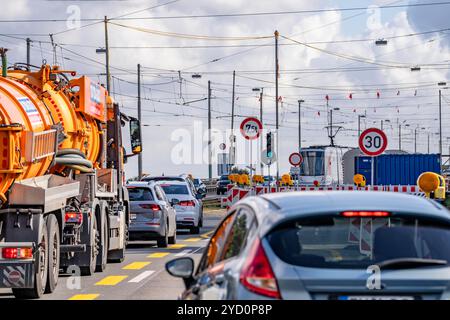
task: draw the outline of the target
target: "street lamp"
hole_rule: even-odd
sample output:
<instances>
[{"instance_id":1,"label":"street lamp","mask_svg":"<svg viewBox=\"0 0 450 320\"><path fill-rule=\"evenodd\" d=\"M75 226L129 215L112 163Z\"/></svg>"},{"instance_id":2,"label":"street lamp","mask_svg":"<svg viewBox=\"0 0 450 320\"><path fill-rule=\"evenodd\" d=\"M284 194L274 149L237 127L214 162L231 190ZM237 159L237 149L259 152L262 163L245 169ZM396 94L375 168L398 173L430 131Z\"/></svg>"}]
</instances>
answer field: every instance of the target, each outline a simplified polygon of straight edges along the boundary
<instances>
[{"instance_id":1,"label":"street lamp","mask_svg":"<svg viewBox=\"0 0 450 320\"><path fill-rule=\"evenodd\" d=\"M302 99L301 99L299 100L298 101L298 152L300 152L300 150L302 147L302 103L306 101Z\"/></svg>"},{"instance_id":2,"label":"street lamp","mask_svg":"<svg viewBox=\"0 0 450 320\"><path fill-rule=\"evenodd\" d=\"M441 163L442 165L442 109L441 100L442 95L441 93L441 89L439 89L439 151ZM440 87L448 85L445 83L447 82L442 81L438 83L439 88Z\"/></svg>"},{"instance_id":3,"label":"street lamp","mask_svg":"<svg viewBox=\"0 0 450 320\"><path fill-rule=\"evenodd\" d=\"M252 91L255 92L259 92L260 94L259 100L260 102L260 120L262 124L263 122L263 96L264 88L260 87L262 88L253 88ZM264 165L261 160L260 162L261 173L263 176ZM260 141L260 152L262 153L263 146L262 139Z\"/></svg>"},{"instance_id":4,"label":"street lamp","mask_svg":"<svg viewBox=\"0 0 450 320\"><path fill-rule=\"evenodd\" d=\"M360 121L361 123L361 118L366 118L366 115L358 115L358 140L359 142L359 138L361 134L361 128Z\"/></svg>"},{"instance_id":5,"label":"street lamp","mask_svg":"<svg viewBox=\"0 0 450 320\"><path fill-rule=\"evenodd\" d=\"M383 39L379 39L375 41L375 45L378 46L386 46L387 44L387 40Z\"/></svg>"}]
</instances>

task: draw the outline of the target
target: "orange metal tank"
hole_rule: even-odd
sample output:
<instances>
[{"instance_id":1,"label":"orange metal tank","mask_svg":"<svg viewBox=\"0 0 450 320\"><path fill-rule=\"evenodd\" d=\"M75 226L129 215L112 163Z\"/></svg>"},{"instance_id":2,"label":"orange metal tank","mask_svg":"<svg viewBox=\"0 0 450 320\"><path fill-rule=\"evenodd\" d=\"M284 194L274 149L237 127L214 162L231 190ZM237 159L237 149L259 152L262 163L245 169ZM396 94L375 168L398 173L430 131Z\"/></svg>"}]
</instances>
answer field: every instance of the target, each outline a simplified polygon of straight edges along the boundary
<instances>
[{"instance_id":1,"label":"orange metal tank","mask_svg":"<svg viewBox=\"0 0 450 320\"><path fill-rule=\"evenodd\" d=\"M49 66L43 66L38 72L18 71L8 72L8 77L0 77L0 142L0 202L6 202L5 194L14 181L44 175L49 169L53 161L55 148L56 134L55 125L62 125L65 140L59 145L59 149L76 149L82 151L93 164L99 167L98 159L101 148L101 127L106 119L106 90L102 87L92 83L88 78L82 77L68 83L59 81L58 74L63 72Z\"/></svg>"}]
</instances>

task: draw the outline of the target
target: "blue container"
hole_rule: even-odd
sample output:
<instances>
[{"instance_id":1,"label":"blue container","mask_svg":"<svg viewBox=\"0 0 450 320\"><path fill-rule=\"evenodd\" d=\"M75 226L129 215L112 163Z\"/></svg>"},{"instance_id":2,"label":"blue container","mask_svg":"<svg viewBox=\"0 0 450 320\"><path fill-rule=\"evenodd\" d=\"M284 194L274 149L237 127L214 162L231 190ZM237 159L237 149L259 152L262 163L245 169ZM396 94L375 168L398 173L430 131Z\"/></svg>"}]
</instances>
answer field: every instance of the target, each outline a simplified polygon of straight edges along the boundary
<instances>
[{"instance_id":1,"label":"blue container","mask_svg":"<svg viewBox=\"0 0 450 320\"><path fill-rule=\"evenodd\" d=\"M385 154L374 158L365 156L355 157L355 172L365 176L367 184L371 184L371 161L374 160L374 166L375 170L374 175L374 185L416 185L417 179L421 173L429 171L439 174L441 171L440 154Z\"/></svg>"}]
</instances>

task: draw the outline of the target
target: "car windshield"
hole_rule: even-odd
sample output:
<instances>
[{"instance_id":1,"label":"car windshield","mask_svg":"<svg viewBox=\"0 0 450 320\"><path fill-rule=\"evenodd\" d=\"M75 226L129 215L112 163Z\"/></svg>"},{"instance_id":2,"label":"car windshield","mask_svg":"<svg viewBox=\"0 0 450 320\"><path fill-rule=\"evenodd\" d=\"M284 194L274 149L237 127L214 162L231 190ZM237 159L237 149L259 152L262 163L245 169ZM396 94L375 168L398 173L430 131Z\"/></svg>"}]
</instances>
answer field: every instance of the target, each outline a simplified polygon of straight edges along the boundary
<instances>
[{"instance_id":1,"label":"car windshield","mask_svg":"<svg viewBox=\"0 0 450 320\"><path fill-rule=\"evenodd\" d=\"M195 186L197 186L201 184L201 183L200 179L194 179L193 182Z\"/></svg>"},{"instance_id":2,"label":"car windshield","mask_svg":"<svg viewBox=\"0 0 450 320\"><path fill-rule=\"evenodd\" d=\"M300 151L303 158L303 162L300 168L300 174L304 176L320 176L324 175L324 150L317 150L313 151Z\"/></svg>"},{"instance_id":3,"label":"car windshield","mask_svg":"<svg viewBox=\"0 0 450 320\"><path fill-rule=\"evenodd\" d=\"M220 179L220 181L229 181L229 176L221 176Z\"/></svg>"},{"instance_id":4,"label":"car windshield","mask_svg":"<svg viewBox=\"0 0 450 320\"><path fill-rule=\"evenodd\" d=\"M162 184L161 186L166 194L188 195L189 194L188 189L186 185L176 185L166 184Z\"/></svg>"},{"instance_id":5,"label":"car windshield","mask_svg":"<svg viewBox=\"0 0 450 320\"><path fill-rule=\"evenodd\" d=\"M307 267L328 268L366 268L371 265L384 263L386 267L395 265L399 267L400 263L385 263L391 261L403 262L405 268L418 260L433 262L433 260L443 260L444 264L450 264L450 251L446 249L450 240L450 227L414 218L393 217L389 218L350 218L334 216L304 220L299 220L290 222L270 233L267 238L272 248L279 258L290 264Z\"/></svg>"},{"instance_id":6,"label":"car windshield","mask_svg":"<svg viewBox=\"0 0 450 320\"><path fill-rule=\"evenodd\" d=\"M137 187L128 187L128 191L130 200L133 201L153 201L154 199L152 194L149 188Z\"/></svg>"}]
</instances>

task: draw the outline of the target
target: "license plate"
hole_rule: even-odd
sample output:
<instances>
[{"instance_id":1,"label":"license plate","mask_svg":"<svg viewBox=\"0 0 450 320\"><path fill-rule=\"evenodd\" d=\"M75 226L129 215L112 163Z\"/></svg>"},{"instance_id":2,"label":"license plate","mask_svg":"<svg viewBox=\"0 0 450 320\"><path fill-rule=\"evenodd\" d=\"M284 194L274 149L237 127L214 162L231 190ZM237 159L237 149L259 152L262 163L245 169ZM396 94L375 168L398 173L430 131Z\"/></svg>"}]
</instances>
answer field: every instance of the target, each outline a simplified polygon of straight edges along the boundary
<instances>
[{"instance_id":1,"label":"license plate","mask_svg":"<svg viewBox=\"0 0 450 320\"><path fill-rule=\"evenodd\" d=\"M398 296L378 295L360 295L358 296L339 296L338 299L341 300L414 300L414 297L410 296Z\"/></svg>"},{"instance_id":2,"label":"license plate","mask_svg":"<svg viewBox=\"0 0 450 320\"><path fill-rule=\"evenodd\" d=\"M136 220L137 216L136 214L130 214L130 219L132 220Z\"/></svg>"}]
</instances>

